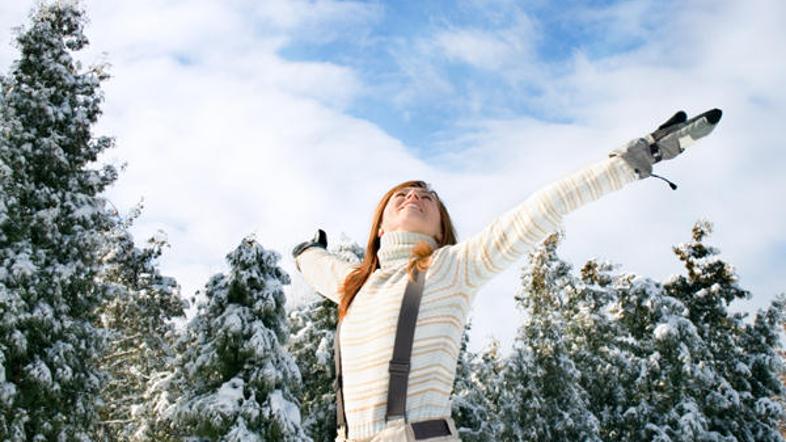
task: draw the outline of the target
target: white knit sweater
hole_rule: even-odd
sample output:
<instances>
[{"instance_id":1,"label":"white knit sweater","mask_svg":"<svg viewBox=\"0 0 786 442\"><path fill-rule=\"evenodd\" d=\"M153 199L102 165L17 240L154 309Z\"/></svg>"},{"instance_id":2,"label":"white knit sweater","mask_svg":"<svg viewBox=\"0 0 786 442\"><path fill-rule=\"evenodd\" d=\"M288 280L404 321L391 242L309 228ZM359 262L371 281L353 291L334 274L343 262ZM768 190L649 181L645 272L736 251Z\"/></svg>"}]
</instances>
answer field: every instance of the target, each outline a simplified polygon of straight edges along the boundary
<instances>
[{"instance_id":1,"label":"white knit sweater","mask_svg":"<svg viewBox=\"0 0 786 442\"><path fill-rule=\"evenodd\" d=\"M407 392L406 413L410 422L451 415L450 398L463 329L478 289L492 277L512 265L547 236L558 229L563 216L581 206L638 179L633 169L619 157L611 157L585 167L537 191L523 202L497 218L478 233L457 244L437 249L427 273L415 333ZM384 428L389 378L388 364L391 359L399 311L407 280L406 267L412 247L423 239L436 248L436 241L421 233L393 231L382 236L378 255L381 265L369 278L353 300L342 325L341 347L345 408L349 438L368 438ZM317 292L338 303L338 287L353 267L322 248L311 247L298 256L296 263L306 280Z\"/></svg>"}]
</instances>

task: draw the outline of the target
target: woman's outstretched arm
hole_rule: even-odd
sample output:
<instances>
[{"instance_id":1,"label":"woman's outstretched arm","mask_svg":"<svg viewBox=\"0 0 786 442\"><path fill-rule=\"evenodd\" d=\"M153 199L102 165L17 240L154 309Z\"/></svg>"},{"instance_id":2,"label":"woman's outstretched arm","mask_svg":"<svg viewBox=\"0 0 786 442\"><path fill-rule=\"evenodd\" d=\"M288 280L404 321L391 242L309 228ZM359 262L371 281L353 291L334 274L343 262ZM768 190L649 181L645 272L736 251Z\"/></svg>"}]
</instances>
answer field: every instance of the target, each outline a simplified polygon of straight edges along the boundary
<instances>
[{"instance_id":1,"label":"woman's outstretched arm","mask_svg":"<svg viewBox=\"0 0 786 442\"><path fill-rule=\"evenodd\" d=\"M662 160L671 159L683 152L685 147L710 133L721 118L721 110L714 109L688 120L684 112L680 111L651 134L631 141L621 148L612 150L607 158L584 167L537 191L520 204L496 219L477 234L460 243L439 250L450 257L459 281L472 293L496 274L502 272L559 227L564 216L580 207L635 181L651 176L652 165Z\"/></svg>"},{"instance_id":2,"label":"woman's outstretched arm","mask_svg":"<svg viewBox=\"0 0 786 442\"><path fill-rule=\"evenodd\" d=\"M503 271L519 259L551 233L558 230L564 216L582 206L639 179L634 170L621 157L609 157L578 170L535 192L523 202L497 218L478 233L455 245L446 247L444 252L452 256L463 284L470 290L477 289L495 275Z\"/></svg>"},{"instance_id":3,"label":"woman's outstretched arm","mask_svg":"<svg viewBox=\"0 0 786 442\"><path fill-rule=\"evenodd\" d=\"M314 247L305 251L295 259L296 265L301 272L306 281L316 292L338 304L340 300L339 290L341 285L346 277L353 269L352 265L324 249Z\"/></svg>"}]
</instances>

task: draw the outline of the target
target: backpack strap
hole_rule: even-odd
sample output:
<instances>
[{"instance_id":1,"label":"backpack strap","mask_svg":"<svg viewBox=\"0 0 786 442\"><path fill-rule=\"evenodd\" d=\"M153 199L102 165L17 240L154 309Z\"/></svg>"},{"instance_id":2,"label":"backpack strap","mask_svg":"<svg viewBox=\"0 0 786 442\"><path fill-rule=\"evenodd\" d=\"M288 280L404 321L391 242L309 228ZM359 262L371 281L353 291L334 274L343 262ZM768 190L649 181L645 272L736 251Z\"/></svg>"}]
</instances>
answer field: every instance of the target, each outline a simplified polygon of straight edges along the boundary
<instances>
[{"instance_id":1,"label":"backpack strap","mask_svg":"<svg viewBox=\"0 0 786 442\"><path fill-rule=\"evenodd\" d=\"M415 267L414 272L415 282L408 280L399 315L392 359L389 364L389 370L390 376L389 381L387 409L385 419L386 423L391 417L402 416L407 423L406 410L407 386L410 369L411 355L417 318L424 284L425 272L419 272Z\"/></svg>"}]
</instances>

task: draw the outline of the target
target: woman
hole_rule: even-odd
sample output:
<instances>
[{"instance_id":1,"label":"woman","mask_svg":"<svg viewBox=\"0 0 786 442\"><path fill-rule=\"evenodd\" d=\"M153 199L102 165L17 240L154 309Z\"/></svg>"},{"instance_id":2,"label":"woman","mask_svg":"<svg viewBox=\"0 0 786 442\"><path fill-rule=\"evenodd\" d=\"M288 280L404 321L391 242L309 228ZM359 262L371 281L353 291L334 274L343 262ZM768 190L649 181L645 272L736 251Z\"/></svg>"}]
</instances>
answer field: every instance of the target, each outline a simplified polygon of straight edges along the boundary
<instances>
[{"instance_id":1,"label":"woman","mask_svg":"<svg viewBox=\"0 0 786 442\"><path fill-rule=\"evenodd\" d=\"M676 157L690 144L711 132L721 117L721 110L714 109L689 120L683 112L679 112L654 132L610 152L607 158L583 168L541 189L470 238L459 243L447 210L436 193L423 181L407 181L392 188L382 197L375 210L364 259L360 265L351 265L328 252L325 234L321 229L313 240L299 244L293 251L297 268L316 291L339 304L341 362L343 375L343 400L346 428L339 428L339 441L396 440L383 435L393 426L407 425L400 420L386 421L390 362L403 293L416 268L426 274L415 331L405 402L407 424L444 419L449 431L428 441L459 441L451 415L450 397L464 325L478 289L496 274L507 268L559 227L564 215L632 182L651 176L653 163Z\"/></svg>"}]
</instances>

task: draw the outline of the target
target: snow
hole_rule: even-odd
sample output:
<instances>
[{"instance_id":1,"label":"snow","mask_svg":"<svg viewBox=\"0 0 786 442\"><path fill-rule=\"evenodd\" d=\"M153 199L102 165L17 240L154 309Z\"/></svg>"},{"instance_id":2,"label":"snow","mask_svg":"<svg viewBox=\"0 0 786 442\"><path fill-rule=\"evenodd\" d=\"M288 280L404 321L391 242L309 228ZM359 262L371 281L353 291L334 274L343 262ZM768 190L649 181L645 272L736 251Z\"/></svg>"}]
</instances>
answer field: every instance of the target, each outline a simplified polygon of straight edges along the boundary
<instances>
[{"instance_id":1,"label":"snow","mask_svg":"<svg viewBox=\"0 0 786 442\"><path fill-rule=\"evenodd\" d=\"M7 290L5 286L0 283L0 302L10 305L12 302L12 300L18 297L18 293L12 293L11 291ZM0 281L7 279L8 273L5 268L0 265Z\"/></svg>"},{"instance_id":2,"label":"snow","mask_svg":"<svg viewBox=\"0 0 786 442\"><path fill-rule=\"evenodd\" d=\"M317 363L321 365L327 365L330 359L333 355L333 346L328 343L328 339L326 337L322 337L316 350L315 355L317 359Z\"/></svg>"},{"instance_id":3,"label":"snow","mask_svg":"<svg viewBox=\"0 0 786 442\"><path fill-rule=\"evenodd\" d=\"M51 306L47 302L42 300L37 303L33 309L32 314L33 317L40 321L46 321L54 318L54 312Z\"/></svg>"},{"instance_id":4,"label":"snow","mask_svg":"<svg viewBox=\"0 0 786 442\"><path fill-rule=\"evenodd\" d=\"M765 397L757 400L755 406L756 413L760 416L769 416L773 417L778 416L782 413L782 405L775 401L769 398Z\"/></svg>"},{"instance_id":5,"label":"snow","mask_svg":"<svg viewBox=\"0 0 786 442\"><path fill-rule=\"evenodd\" d=\"M74 210L73 215L76 219L87 220L91 219L95 215L101 214L97 208L91 205L86 204L82 204Z\"/></svg>"},{"instance_id":6,"label":"snow","mask_svg":"<svg viewBox=\"0 0 786 442\"><path fill-rule=\"evenodd\" d=\"M744 363L740 361L737 361L735 365L735 372L739 375L741 375L747 377L751 376L751 372L749 366Z\"/></svg>"},{"instance_id":7,"label":"snow","mask_svg":"<svg viewBox=\"0 0 786 442\"><path fill-rule=\"evenodd\" d=\"M11 334L9 341L13 346L14 350L19 353L26 353L27 351L28 342L26 337L20 330L16 329Z\"/></svg>"},{"instance_id":8,"label":"snow","mask_svg":"<svg viewBox=\"0 0 786 442\"><path fill-rule=\"evenodd\" d=\"M274 332L260 323L256 322L252 326L254 332L253 334L244 345L244 347L252 349L254 354L261 357L267 355L276 350L278 346L277 339Z\"/></svg>"},{"instance_id":9,"label":"snow","mask_svg":"<svg viewBox=\"0 0 786 442\"><path fill-rule=\"evenodd\" d=\"M244 384L244 379L237 377L235 377L222 384L214 396L214 405L224 413L222 414L229 415L237 413L237 408L241 405L244 398L243 394Z\"/></svg>"},{"instance_id":10,"label":"snow","mask_svg":"<svg viewBox=\"0 0 786 442\"><path fill-rule=\"evenodd\" d=\"M12 383L9 383L4 381L0 381L0 403L10 408L10 406L17 392L16 386Z\"/></svg>"},{"instance_id":11,"label":"snow","mask_svg":"<svg viewBox=\"0 0 786 442\"><path fill-rule=\"evenodd\" d=\"M301 417L300 412L297 406L291 402L283 398L282 392L277 389L268 394L269 405L271 410L274 415L282 416L286 418L286 421L299 424L301 421Z\"/></svg>"},{"instance_id":12,"label":"snow","mask_svg":"<svg viewBox=\"0 0 786 442\"><path fill-rule=\"evenodd\" d=\"M677 318L673 316L669 316L667 322L663 322L658 324L653 331L653 334L656 340L663 340L668 338L679 334L679 326Z\"/></svg>"},{"instance_id":13,"label":"snow","mask_svg":"<svg viewBox=\"0 0 786 442\"><path fill-rule=\"evenodd\" d=\"M243 320L240 316L239 306L233 304L227 307L227 311L223 314L221 319L223 324L223 329L233 335L237 335L242 331L243 327Z\"/></svg>"},{"instance_id":14,"label":"snow","mask_svg":"<svg viewBox=\"0 0 786 442\"><path fill-rule=\"evenodd\" d=\"M30 364L25 368L26 373L34 380L43 385L49 386L53 384L52 374L49 368L44 362L37 358L36 360Z\"/></svg>"},{"instance_id":15,"label":"snow","mask_svg":"<svg viewBox=\"0 0 786 442\"><path fill-rule=\"evenodd\" d=\"M30 255L24 252L20 252L22 253L17 254L14 263L11 268L12 272L16 277L23 276L29 276L34 274L37 270L37 266L30 260Z\"/></svg>"},{"instance_id":16,"label":"snow","mask_svg":"<svg viewBox=\"0 0 786 442\"><path fill-rule=\"evenodd\" d=\"M683 413L680 419L679 425L681 435L691 440L700 439L706 432L706 419L704 415L693 400L691 399L678 404L677 408Z\"/></svg>"},{"instance_id":17,"label":"snow","mask_svg":"<svg viewBox=\"0 0 786 442\"><path fill-rule=\"evenodd\" d=\"M224 442L255 442L257 441L262 442L263 438L258 434L248 429L244 420L241 416L236 422L232 429L221 439Z\"/></svg>"}]
</instances>

